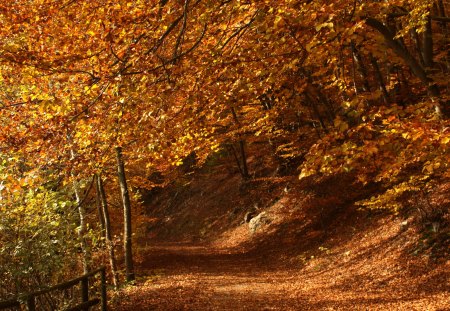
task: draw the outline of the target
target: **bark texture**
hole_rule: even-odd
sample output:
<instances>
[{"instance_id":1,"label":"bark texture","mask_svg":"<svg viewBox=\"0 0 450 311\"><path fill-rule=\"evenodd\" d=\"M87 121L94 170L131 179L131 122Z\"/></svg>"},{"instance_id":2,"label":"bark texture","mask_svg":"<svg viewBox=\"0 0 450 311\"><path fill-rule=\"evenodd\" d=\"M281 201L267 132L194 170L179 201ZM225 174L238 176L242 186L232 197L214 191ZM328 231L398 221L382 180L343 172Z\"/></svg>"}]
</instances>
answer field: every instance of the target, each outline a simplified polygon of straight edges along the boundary
<instances>
[{"instance_id":1,"label":"bark texture","mask_svg":"<svg viewBox=\"0 0 450 311\"><path fill-rule=\"evenodd\" d=\"M124 249L125 257L126 279L129 282L135 280L134 266L133 262L132 249L132 234L131 211L131 207L128 189L126 179L124 164L121 147L116 147L116 156L117 162L118 176L121 193L122 200L123 204L124 218Z\"/></svg>"}]
</instances>

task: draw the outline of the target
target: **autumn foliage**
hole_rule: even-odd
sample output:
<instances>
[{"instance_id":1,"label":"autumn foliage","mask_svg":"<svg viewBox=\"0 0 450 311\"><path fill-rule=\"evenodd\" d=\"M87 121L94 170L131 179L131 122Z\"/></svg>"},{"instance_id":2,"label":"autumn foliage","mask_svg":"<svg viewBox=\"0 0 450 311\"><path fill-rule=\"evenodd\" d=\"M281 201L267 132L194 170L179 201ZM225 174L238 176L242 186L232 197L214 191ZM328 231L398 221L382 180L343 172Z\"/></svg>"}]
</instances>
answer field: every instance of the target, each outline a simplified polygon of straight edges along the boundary
<instances>
[{"instance_id":1,"label":"autumn foliage","mask_svg":"<svg viewBox=\"0 0 450 311\"><path fill-rule=\"evenodd\" d=\"M255 1L163 0L159 1L99 0L88 1L0 0L0 7L0 179L0 211L6 223L0 223L0 232L7 231L10 223L20 222L28 229L22 234L29 237L41 221L77 223L73 218L73 183L85 192L93 175L98 174L109 180L115 180L115 147L123 147L126 163L131 169L130 189L153 188L148 178L157 171L165 175L191 156L199 166L218 150L227 150L234 156L244 178L251 178L251 172L245 172L245 148L250 144L264 144L282 165L298 166L300 179L316 174L352 173L361 184L379 183L386 192L361 204L375 208L385 207L397 212L401 207L395 201L397 194L407 191L425 191L428 181L444 176L449 177L450 137L448 22L448 1L415 0L375 1ZM60 247L57 236L71 237L70 226L63 230L55 222L40 238L51 237L53 250ZM118 196L116 182L106 182L108 196ZM18 285L17 291L28 290L35 283L52 281L48 279ZM14 260L26 263L30 260L17 251ZM18 265L16 273L21 277L29 274ZM4 276L12 287L14 276ZM34 212L39 219L22 216ZM4 253L9 246L0 241Z\"/></svg>"}]
</instances>

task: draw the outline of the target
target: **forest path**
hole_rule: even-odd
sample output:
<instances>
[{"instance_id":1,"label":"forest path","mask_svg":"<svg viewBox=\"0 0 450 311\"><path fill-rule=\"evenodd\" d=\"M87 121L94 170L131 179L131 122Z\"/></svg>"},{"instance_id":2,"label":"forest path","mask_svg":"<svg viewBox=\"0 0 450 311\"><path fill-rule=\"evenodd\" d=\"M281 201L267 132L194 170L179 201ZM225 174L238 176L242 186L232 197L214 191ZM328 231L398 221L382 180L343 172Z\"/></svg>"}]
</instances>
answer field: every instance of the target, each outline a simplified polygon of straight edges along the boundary
<instances>
[{"instance_id":1,"label":"forest path","mask_svg":"<svg viewBox=\"0 0 450 311\"><path fill-rule=\"evenodd\" d=\"M284 264L278 265L269 262L265 256L260 256L257 252L249 253L235 252L205 245L188 243L170 243L156 245L147 249L147 256L141 263L139 268L145 276L138 281L138 286L129 287L122 291L118 300L113 309L122 311L153 310L446 310L448 296L442 288L433 293L428 291L421 294L417 292L406 282L400 282L400 287L395 288L387 285L393 282L388 278L372 277L363 273L355 273L359 268L348 262L333 263L331 269L324 269L325 264L319 265L314 269L306 269L288 267Z\"/></svg>"},{"instance_id":2,"label":"forest path","mask_svg":"<svg viewBox=\"0 0 450 311\"><path fill-rule=\"evenodd\" d=\"M314 185L297 183L289 180L261 180L241 185L238 176L231 177L224 170L210 174L199 174L181 191L176 187L157 194L147 206L149 218L159 220L149 223L135 245L137 285L124 288L111 302L112 309L122 311L159 310L347 310L450 310L450 257L445 242L441 248L423 248L425 241L420 227L414 225L413 216L406 219L392 214L361 210L354 202L372 194L371 189L348 188L353 177L330 179ZM252 206L256 200L271 221L252 233L243 221L247 206ZM450 197L450 182L438 194L446 198ZM436 240L438 236L431 233L428 238ZM289 183L289 191L284 190Z\"/></svg>"},{"instance_id":3,"label":"forest path","mask_svg":"<svg viewBox=\"0 0 450 311\"><path fill-rule=\"evenodd\" d=\"M245 253L233 253L202 245L176 243L162 245L148 248L148 256L142 266L147 275L146 280L140 287L132 288L127 292L130 296L120 310L172 310L256 310L289 309L300 303L304 304L303 300L296 297L287 296L286 288L296 280L293 271L275 268L266 264L263 259Z\"/></svg>"}]
</instances>

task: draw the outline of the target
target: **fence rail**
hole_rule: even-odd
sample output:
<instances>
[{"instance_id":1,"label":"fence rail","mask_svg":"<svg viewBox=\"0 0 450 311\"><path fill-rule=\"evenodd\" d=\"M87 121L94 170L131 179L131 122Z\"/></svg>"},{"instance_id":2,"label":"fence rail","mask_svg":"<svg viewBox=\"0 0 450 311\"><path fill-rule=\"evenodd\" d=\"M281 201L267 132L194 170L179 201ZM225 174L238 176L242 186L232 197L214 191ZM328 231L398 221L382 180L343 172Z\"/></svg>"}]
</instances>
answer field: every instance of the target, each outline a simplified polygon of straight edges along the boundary
<instances>
[{"instance_id":1,"label":"fence rail","mask_svg":"<svg viewBox=\"0 0 450 311\"><path fill-rule=\"evenodd\" d=\"M106 272L105 267L100 268L95 270L74 279L34 292L22 295L16 298L0 302L0 310L8 308L17 307L24 305L26 305L29 311L36 311L36 297L42 295L58 290L62 290L70 288L81 282L81 300L82 302L75 306L69 308L70 311L88 311L90 307L99 304L101 301L101 311L107 311ZM100 273L101 279L101 297L97 298L89 299L89 278L94 276Z\"/></svg>"}]
</instances>

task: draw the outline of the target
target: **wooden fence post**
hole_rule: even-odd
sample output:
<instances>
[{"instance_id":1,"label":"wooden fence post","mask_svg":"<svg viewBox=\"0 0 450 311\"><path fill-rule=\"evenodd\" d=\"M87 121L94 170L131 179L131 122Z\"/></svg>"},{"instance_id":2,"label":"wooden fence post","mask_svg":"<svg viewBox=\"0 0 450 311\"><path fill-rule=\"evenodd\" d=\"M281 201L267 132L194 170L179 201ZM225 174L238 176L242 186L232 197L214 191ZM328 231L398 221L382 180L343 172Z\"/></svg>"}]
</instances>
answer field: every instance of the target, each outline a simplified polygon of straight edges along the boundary
<instances>
[{"instance_id":1,"label":"wooden fence post","mask_svg":"<svg viewBox=\"0 0 450 311\"><path fill-rule=\"evenodd\" d=\"M33 295L31 295L27 297L27 305L28 311L35 311L36 309L35 296Z\"/></svg>"},{"instance_id":2,"label":"wooden fence post","mask_svg":"<svg viewBox=\"0 0 450 311\"><path fill-rule=\"evenodd\" d=\"M104 267L101 271L101 310L103 311L107 311L107 300L106 281L106 270Z\"/></svg>"},{"instance_id":3,"label":"wooden fence post","mask_svg":"<svg viewBox=\"0 0 450 311\"><path fill-rule=\"evenodd\" d=\"M82 302L88 302L89 300L89 286L88 277L86 277L81 280L81 294ZM89 307L88 307L83 310L88 311L89 309Z\"/></svg>"}]
</instances>

